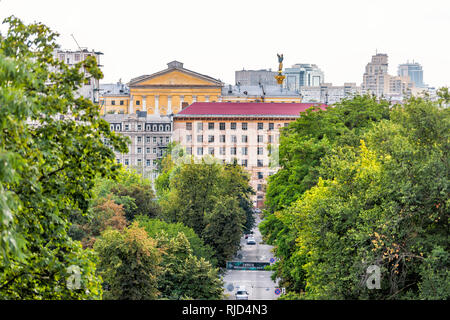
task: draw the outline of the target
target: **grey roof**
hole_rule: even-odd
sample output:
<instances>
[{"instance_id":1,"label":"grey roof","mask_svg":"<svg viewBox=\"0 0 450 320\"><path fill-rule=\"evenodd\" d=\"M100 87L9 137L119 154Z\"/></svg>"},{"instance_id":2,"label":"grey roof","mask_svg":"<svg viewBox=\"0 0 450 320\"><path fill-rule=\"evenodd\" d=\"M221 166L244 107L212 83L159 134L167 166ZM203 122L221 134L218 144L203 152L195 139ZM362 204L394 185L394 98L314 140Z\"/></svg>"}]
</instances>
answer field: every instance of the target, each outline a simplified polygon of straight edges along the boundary
<instances>
[{"instance_id":1,"label":"grey roof","mask_svg":"<svg viewBox=\"0 0 450 320\"><path fill-rule=\"evenodd\" d=\"M105 84L100 84L100 95L104 96L111 95L129 95L129 87L124 84L120 82L115 83Z\"/></svg>"},{"instance_id":2,"label":"grey roof","mask_svg":"<svg viewBox=\"0 0 450 320\"><path fill-rule=\"evenodd\" d=\"M225 85L222 89L222 95L224 99L228 96L246 97L249 96L263 96L263 89L266 97L300 97L299 93L294 91L290 91L285 88L281 89L279 85L273 86L269 86L263 85L262 87L257 85L242 86L230 85Z\"/></svg>"},{"instance_id":3,"label":"grey roof","mask_svg":"<svg viewBox=\"0 0 450 320\"><path fill-rule=\"evenodd\" d=\"M137 114L107 114L102 116L102 118L111 123L112 122L120 122L130 120L139 120L149 122L169 122L171 121L170 116L164 115L148 115L148 113L145 117L137 116Z\"/></svg>"}]
</instances>

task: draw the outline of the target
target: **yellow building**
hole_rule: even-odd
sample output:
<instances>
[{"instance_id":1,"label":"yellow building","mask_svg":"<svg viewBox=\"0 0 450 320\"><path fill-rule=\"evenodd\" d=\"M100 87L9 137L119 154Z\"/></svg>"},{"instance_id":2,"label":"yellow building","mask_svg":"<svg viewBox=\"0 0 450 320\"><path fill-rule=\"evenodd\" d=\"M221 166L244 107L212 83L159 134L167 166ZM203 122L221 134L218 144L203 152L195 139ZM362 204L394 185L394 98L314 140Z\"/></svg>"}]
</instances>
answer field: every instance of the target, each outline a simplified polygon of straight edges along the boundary
<instances>
[{"instance_id":1,"label":"yellow building","mask_svg":"<svg viewBox=\"0 0 450 320\"><path fill-rule=\"evenodd\" d=\"M223 84L220 80L183 68L183 63L176 61L168 62L168 68L162 71L149 75L145 75L132 79L128 84L130 92L127 113L134 113L138 110L145 111L150 115L161 115L176 114L185 107L195 102L215 102L220 100Z\"/></svg>"}]
</instances>

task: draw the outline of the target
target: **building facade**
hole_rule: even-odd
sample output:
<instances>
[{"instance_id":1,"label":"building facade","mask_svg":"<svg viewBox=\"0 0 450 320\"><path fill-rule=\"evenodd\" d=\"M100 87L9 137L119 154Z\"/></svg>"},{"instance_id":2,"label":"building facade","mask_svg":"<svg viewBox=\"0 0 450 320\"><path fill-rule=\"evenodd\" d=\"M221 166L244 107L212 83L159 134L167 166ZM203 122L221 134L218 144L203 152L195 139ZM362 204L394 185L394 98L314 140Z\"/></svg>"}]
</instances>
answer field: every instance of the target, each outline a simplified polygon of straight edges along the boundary
<instances>
[{"instance_id":1,"label":"building facade","mask_svg":"<svg viewBox=\"0 0 450 320\"><path fill-rule=\"evenodd\" d=\"M235 71L235 81L236 85L247 86L257 86L261 85L268 86L276 86L277 84L275 77L278 73L270 70L272 69L250 70L243 70L245 69L239 71Z\"/></svg>"},{"instance_id":2,"label":"building facade","mask_svg":"<svg viewBox=\"0 0 450 320\"><path fill-rule=\"evenodd\" d=\"M322 70L318 66L314 64L296 64L289 68L285 68L283 73L285 76L284 87L291 91L295 91L299 92L300 88L306 86L320 86L324 81L324 74Z\"/></svg>"},{"instance_id":3,"label":"building facade","mask_svg":"<svg viewBox=\"0 0 450 320\"><path fill-rule=\"evenodd\" d=\"M315 103L333 104L338 102L346 98L350 98L356 95L361 93L361 87L357 86L356 87L356 83L346 83L342 86L334 86L330 83L323 83L319 86L305 86L300 89L300 93L302 97L302 102L307 103Z\"/></svg>"},{"instance_id":4,"label":"building facade","mask_svg":"<svg viewBox=\"0 0 450 320\"><path fill-rule=\"evenodd\" d=\"M426 86L423 81L423 71L422 67L419 63L415 63L414 60L412 64L408 62L404 64L400 64L398 67L398 76L405 77L409 76L415 87L420 88L425 88Z\"/></svg>"},{"instance_id":5,"label":"building facade","mask_svg":"<svg viewBox=\"0 0 450 320\"><path fill-rule=\"evenodd\" d=\"M98 67L103 67L100 63L100 57L104 53L97 51L90 51L86 48L81 48L81 50L74 51L68 50L57 50L54 52L54 56L65 63L70 67L72 67L76 64L81 62L89 56L94 56L97 61ZM92 101L94 103L99 103L99 95L100 85L98 79L90 78L88 83L83 85L81 88L76 91L77 94Z\"/></svg>"},{"instance_id":6,"label":"building facade","mask_svg":"<svg viewBox=\"0 0 450 320\"><path fill-rule=\"evenodd\" d=\"M301 103L302 101L300 93L283 89L278 85L262 85L238 85L234 86L230 85L225 85L222 89L222 93L220 101L225 102L257 102L280 103Z\"/></svg>"},{"instance_id":7,"label":"building facade","mask_svg":"<svg viewBox=\"0 0 450 320\"><path fill-rule=\"evenodd\" d=\"M120 81L119 82L110 84L100 84L100 93L99 102L101 110L102 115L109 113L110 114L112 113L125 114L129 105L130 96L128 87Z\"/></svg>"},{"instance_id":8,"label":"building facade","mask_svg":"<svg viewBox=\"0 0 450 320\"><path fill-rule=\"evenodd\" d=\"M177 113L185 107L197 101L202 102L219 101L223 84L220 80L183 68L183 63L176 61L168 62L168 68L159 72L149 75L145 75L132 79L128 84L130 91L130 95L127 113L131 114L137 111L143 111L150 115L168 115Z\"/></svg>"},{"instance_id":9,"label":"building facade","mask_svg":"<svg viewBox=\"0 0 450 320\"><path fill-rule=\"evenodd\" d=\"M242 103L223 102L219 103L194 103L173 116L173 141L177 142L186 150L186 154L191 155L195 158L201 158L207 155L213 156L217 161L232 163L235 159L238 164L246 168L250 175L250 183L256 193L252 200L255 206L261 207L264 202L267 178L279 169L277 154L281 129L299 117L300 112L304 111L308 108L314 106L325 108L325 105L317 104L291 103Z\"/></svg>"},{"instance_id":10,"label":"building facade","mask_svg":"<svg viewBox=\"0 0 450 320\"><path fill-rule=\"evenodd\" d=\"M131 141L128 146L129 152L125 154L115 153L117 163L136 169L138 173L149 179L154 180L157 175L157 160L162 157L168 145L172 140L172 122L169 116L160 116L148 115L144 112L139 112L132 114L107 114L102 117L110 124L111 130L124 136L129 137Z\"/></svg>"}]
</instances>

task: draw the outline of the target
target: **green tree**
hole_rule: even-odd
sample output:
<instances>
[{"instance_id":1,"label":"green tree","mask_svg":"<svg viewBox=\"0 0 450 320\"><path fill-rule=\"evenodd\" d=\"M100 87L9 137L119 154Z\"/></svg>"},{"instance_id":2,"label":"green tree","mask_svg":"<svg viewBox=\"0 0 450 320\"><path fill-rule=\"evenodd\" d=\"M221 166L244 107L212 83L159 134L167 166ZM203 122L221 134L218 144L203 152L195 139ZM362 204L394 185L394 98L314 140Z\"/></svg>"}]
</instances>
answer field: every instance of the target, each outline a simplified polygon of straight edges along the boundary
<instances>
[{"instance_id":1,"label":"green tree","mask_svg":"<svg viewBox=\"0 0 450 320\"><path fill-rule=\"evenodd\" d=\"M94 249L99 257L98 271L105 281L104 299L125 300L141 300L156 299L160 296L157 279L162 270L160 266L161 258L161 253L157 246L156 241L148 236L145 230L139 227L138 223L133 223L130 227L121 232L117 230L109 229L105 231L99 239L95 242Z\"/></svg>"},{"instance_id":2,"label":"green tree","mask_svg":"<svg viewBox=\"0 0 450 320\"><path fill-rule=\"evenodd\" d=\"M158 287L162 294L162 298L173 299L199 299L204 300L213 299L217 300L222 298L223 292L223 283L219 278L218 269L212 267L211 263L202 258L196 257L193 253L189 242L184 233L180 232L174 237L170 238L163 232L158 234L157 238L158 246L164 253L162 263L162 267L163 271L158 280Z\"/></svg>"},{"instance_id":3,"label":"green tree","mask_svg":"<svg viewBox=\"0 0 450 320\"><path fill-rule=\"evenodd\" d=\"M118 167L114 162L113 148L120 152L126 152L126 145L124 140L110 131L108 123L99 117L99 107L87 99L75 96L75 91L91 77L97 79L103 77L94 57L89 57L72 67L66 65L53 56L58 35L42 24L25 25L17 18L11 17L4 20L9 26L5 35L0 35L0 239L1 260L0 265L0 298L27 299L81 299L101 297L100 279L95 274L95 259L90 251L84 251L78 242L73 241L68 234L70 214L87 214L95 178L99 176L113 176ZM81 289L72 291L65 285L69 274L67 270L73 264L81 269ZM103 144L103 139L109 139L111 148Z\"/></svg>"},{"instance_id":4,"label":"green tree","mask_svg":"<svg viewBox=\"0 0 450 320\"><path fill-rule=\"evenodd\" d=\"M164 221L158 219L150 218L147 216L138 216L136 219L140 226L144 228L149 236L156 239L161 233L165 233L169 239L175 238L179 233L183 233L188 240L192 250L192 254L198 258L203 258L206 260L211 262L213 266L217 265L217 260L213 258L214 252L211 246L205 244L203 240L196 234L192 228L186 226L179 222L175 223L168 223Z\"/></svg>"}]
</instances>

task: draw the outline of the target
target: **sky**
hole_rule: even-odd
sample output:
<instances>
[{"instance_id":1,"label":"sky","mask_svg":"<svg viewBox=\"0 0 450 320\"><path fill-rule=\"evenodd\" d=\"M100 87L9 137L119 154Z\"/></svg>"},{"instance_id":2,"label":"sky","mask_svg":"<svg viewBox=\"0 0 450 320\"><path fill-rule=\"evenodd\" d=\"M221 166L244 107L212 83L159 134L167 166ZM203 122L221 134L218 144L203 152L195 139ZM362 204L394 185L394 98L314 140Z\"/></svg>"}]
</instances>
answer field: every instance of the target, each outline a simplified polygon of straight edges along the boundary
<instances>
[{"instance_id":1,"label":"sky","mask_svg":"<svg viewBox=\"0 0 450 320\"><path fill-rule=\"evenodd\" d=\"M101 61L104 78L100 83L126 82L136 77L157 72L167 68L167 63L174 60L183 62L185 68L219 79L228 84L235 84L235 71L240 70L278 69L277 53L284 53L284 68L297 63L314 63L325 73L325 81L341 86L345 82L354 82L360 86L365 67L375 53L386 53L389 57L389 73L396 76L398 64L415 61L422 65L424 72L424 82L432 87L450 86L450 0L444 0L313 0L225 0L125 0L0 0L0 21L13 14L26 23L41 22L60 34L58 41L62 49L76 50L77 46L72 34L80 46L102 52ZM1 25L0 31L3 35L6 31L6 25Z\"/></svg>"}]
</instances>

